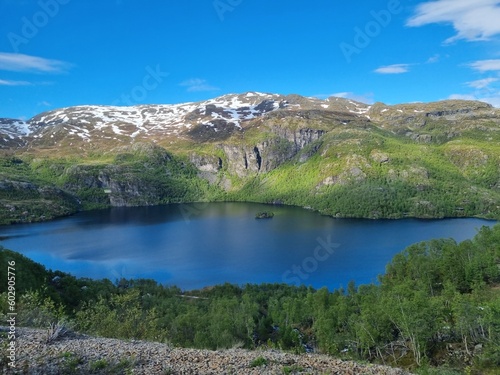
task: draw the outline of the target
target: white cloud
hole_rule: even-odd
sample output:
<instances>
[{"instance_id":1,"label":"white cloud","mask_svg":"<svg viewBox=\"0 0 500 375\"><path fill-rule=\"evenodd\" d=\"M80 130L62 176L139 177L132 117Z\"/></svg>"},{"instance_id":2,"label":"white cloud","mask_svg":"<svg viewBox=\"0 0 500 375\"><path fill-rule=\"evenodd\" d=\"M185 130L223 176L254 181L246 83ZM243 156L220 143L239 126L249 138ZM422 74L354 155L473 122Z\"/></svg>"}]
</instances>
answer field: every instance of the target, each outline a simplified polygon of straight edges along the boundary
<instances>
[{"instance_id":1,"label":"white cloud","mask_svg":"<svg viewBox=\"0 0 500 375\"><path fill-rule=\"evenodd\" d=\"M475 100L491 104L495 107L500 108L500 91L496 91L498 92L493 92L488 95L484 95L464 94L453 94L448 97L448 99L463 100Z\"/></svg>"},{"instance_id":2,"label":"white cloud","mask_svg":"<svg viewBox=\"0 0 500 375\"><path fill-rule=\"evenodd\" d=\"M469 64L469 66L476 70L481 72L492 71L500 71L500 59L493 59L491 60L480 60Z\"/></svg>"},{"instance_id":3,"label":"white cloud","mask_svg":"<svg viewBox=\"0 0 500 375\"><path fill-rule=\"evenodd\" d=\"M492 83L499 81L499 79L497 78L484 78L486 79L481 79L465 83L470 87L478 89L482 89L486 88Z\"/></svg>"},{"instance_id":4,"label":"white cloud","mask_svg":"<svg viewBox=\"0 0 500 375\"><path fill-rule=\"evenodd\" d=\"M400 74L405 73L409 71L409 64L392 64L394 65L384 66L380 67L375 70L376 73L383 74Z\"/></svg>"},{"instance_id":5,"label":"white cloud","mask_svg":"<svg viewBox=\"0 0 500 375\"><path fill-rule=\"evenodd\" d=\"M205 79L193 78L195 79L190 79L180 83L180 87L181 86L187 87L187 92L191 92L216 91L220 89L216 87L209 84L208 83Z\"/></svg>"},{"instance_id":6,"label":"white cloud","mask_svg":"<svg viewBox=\"0 0 500 375\"><path fill-rule=\"evenodd\" d=\"M423 3L417 6L416 10L416 14L407 21L407 26L417 27L437 23L447 23L452 24L457 34L444 42L448 43L463 39L469 41L488 40L496 35L500 34L500 0L437 0Z\"/></svg>"},{"instance_id":7,"label":"white cloud","mask_svg":"<svg viewBox=\"0 0 500 375\"><path fill-rule=\"evenodd\" d=\"M0 86L29 86L33 84L31 82L23 81L4 80L0 79Z\"/></svg>"},{"instance_id":8,"label":"white cloud","mask_svg":"<svg viewBox=\"0 0 500 375\"><path fill-rule=\"evenodd\" d=\"M498 92L494 95L493 95L482 97L476 97L475 100L477 100L488 103L495 107L500 108L500 92Z\"/></svg>"},{"instance_id":9,"label":"white cloud","mask_svg":"<svg viewBox=\"0 0 500 375\"><path fill-rule=\"evenodd\" d=\"M477 99L474 95L466 94L453 94L449 96L448 99L453 100L477 100Z\"/></svg>"},{"instance_id":10,"label":"white cloud","mask_svg":"<svg viewBox=\"0 0 500 375\"><path fill-rule=\"evenodd\" d=\"M327 96L329 97L334 96L332 97L337 97L354 100L355 101L366 104L373 104L374 102L374 95L373 93L361 94L363 95L356 94L352 92L338 92L340 93L335 93Z\"/></svg>"},{"instance_id":11,"label":"white cloud","mask_svg":"<svg viewBox=\"0 0 500 375\"><path fill-rule=\"evenodd\" d=\"M62 73L68 70L71 66L71 64L62 61L21 54L0 52L0 70L20 72L50 73Z\"/></svg>"},{"instance_id":12,"label":"white cloud","mask_svg":"<svg viewBox=\"0 0 500 375\"><path fill-rule=\"evenodd\" d=\"M441 57L439 54L437 54L429 58L426 62L426 63L433 64L431 63L436 63L440 61Z\"/></svg>"},{"instance_id":13,"label":"white cloud","mask_svg":"<svg viewBox=\"0 0 500 375\"><path fill-rule=\"evenodd\" d=\"M498 93L498 96L493 96L481 99L480 100L488 103L492 105L497 108L500 108L500 93Z\"/></svg>"},{"instance_id":14,"label":"white cloud","mask_svg":"<svg viewBox=\"0 0 500 375\"><path fill-rule=\"evenodd\" d=\"M333 96L333 97L346 98L350 97L353 93L351 92L340 92L336 93L323 96L326 98Z\"/></svg>"},{"instance_id":15,"label":"white cloud","mask_svg":"<svg viewBox=\"0 0 500 375\"><path fill-rule=\"evenodd\" d=\"M497 96L493 96L486 98L485 98L481 101L484 101L492 105L497 108L500 108L500 94L499 92Z\"/></svg>"},{"instance_id":16,"label":"white cloud","mask_svg":"<svg viewBox=\"0 0 500 375\"><path fill-rule=\"evenodd\" d=\"M372 104L375 102L374 97L374 93L358 94L351 92L336 92L338 93L326 94L322 94L312 95L312 97L324 100L325 99L332 97L342 98L346 99L350 99L361 103L368 104Z\"/></svg>"},{"instance_id":17,"label":"white cloud","mask_svg":"<svg viewBox=\"0 0 500 375\"><path fill-rule=\"evenodd\" d=\"M500 90L496 82L500 82L500 78L496 77L489 77L480 79L472 81L466 82L465 85L476 90L467 94L453 94L448 98L452 99L477 100L488 103L496 107L500 107ZM491 72L500 72L500 60L479 60L467 65L480 73Z\"/></svg>"}]
</instances>

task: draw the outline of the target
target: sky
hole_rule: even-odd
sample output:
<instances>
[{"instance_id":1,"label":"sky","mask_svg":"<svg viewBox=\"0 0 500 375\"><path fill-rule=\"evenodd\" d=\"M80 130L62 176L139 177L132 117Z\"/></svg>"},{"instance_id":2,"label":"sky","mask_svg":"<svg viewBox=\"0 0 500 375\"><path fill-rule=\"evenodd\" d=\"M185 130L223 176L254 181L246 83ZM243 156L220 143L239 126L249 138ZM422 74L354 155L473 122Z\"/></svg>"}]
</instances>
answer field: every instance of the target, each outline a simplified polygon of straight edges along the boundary
<instances>
[{"instance_id":1,"label":"sky","mask_svg":"<svg viewBox=\"0 0 500 375\"><path fill-rule=\"evenodd\" d=\"M359 0L182 0L0 0L0 117L26 119L44 111L76 105L116 105L171 104L203 100L227 94L254 91L326 98L333 95L368 103L381 102L388 104L456 99L483 100L500 108L500 0Z\"/></svg>"}]
</instances>

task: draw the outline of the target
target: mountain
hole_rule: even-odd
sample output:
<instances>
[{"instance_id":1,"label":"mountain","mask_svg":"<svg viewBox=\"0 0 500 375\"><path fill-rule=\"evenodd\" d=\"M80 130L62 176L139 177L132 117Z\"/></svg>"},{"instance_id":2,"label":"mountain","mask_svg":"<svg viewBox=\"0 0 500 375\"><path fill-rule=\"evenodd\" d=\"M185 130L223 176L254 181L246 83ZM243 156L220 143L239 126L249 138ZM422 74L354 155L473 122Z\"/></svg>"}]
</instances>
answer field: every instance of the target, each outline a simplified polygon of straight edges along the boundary
<instances>
[{"instance_id":1,"label":"mountain","mask_svg":"<svg viewBox=\"0 0 500 375\"><path fill-rule=\"evenodd\" d=\"M60 109L42 113L25 122L18 120L0 119L0 137L3 147L12 147L14 139L18 144L23 140L24 144L34 148L55 146L62 147L86 142L111 144L123 142L127 143L140 141L153 142L175 141L179 139L200 139L206 140L224 139L236 132L241 131L257 119L276 111L292 115L301 110L335 111L357 114L365 113L370 106L339 98L323 100L292 95L288 96L251 92L239 95L232 94L201 102L172 105L144 105L128 107L98 106L80 106Z\"/></svg>"},{"instance_id":2,"label":"mountain","mask_svg":"<svg viewBox=\"0 0 500 375\"><path fill-rule=\"evenodd\" d=\"M0 190L0 221L7 222L40 220L39 215L29 213L34 200L41 209L51 202L51 207L66 207L52 217L71 210L75 203L82 208L143 205L202 200L244 200L292 204L310 207L326 214L342 217L362 217L377 218L467 216L500 217L500 110L482 102L453 100L430 103L413 103L390 106L380 103L370 105L343 98L331 97L324 100L299 96L249 92L221 96L207 101L172 105L144 105L128 107L93 106L77 106L42 113L25 122L11 119L0 119L0 148L3 153L0 175L4 182ZM14 188L18 195L23 182L33 187L13 206L11 197ZM53 192L50 199L38 191Z\"/></svg>"},{"instance_id":3,"label":"mountain","mask_svg":"<svg viewBox=\"0 0 500 375\"><path fill-rule=\"evenodd\" d=\"M20 147L26 144L26 138L33 130L29 123L19 120L0 118L0 148Z\"/></svg>"}]
</instances>

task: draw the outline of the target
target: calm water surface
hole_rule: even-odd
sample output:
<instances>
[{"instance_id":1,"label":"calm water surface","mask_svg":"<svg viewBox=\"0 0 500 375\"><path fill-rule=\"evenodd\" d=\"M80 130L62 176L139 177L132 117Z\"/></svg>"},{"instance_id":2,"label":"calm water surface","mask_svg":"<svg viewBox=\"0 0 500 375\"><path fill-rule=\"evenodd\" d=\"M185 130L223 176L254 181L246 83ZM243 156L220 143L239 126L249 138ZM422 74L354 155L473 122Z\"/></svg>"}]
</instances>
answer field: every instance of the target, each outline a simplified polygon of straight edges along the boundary
<instances>
[{"instance_id":1,"label":"calm water surface","mask_svg":"<svg viewBox=\"0 0 500 375\"><path fill-rule=\"evenodd\" d=\"M74 216L46 223L0 227L1 245L21 253L51 269L69 272L79 277L106 278L113 280L121 278L152 278L167 285L177 285L185 290L228 282L239 284L270 282L300 283L318 288L325 286L331 289L346 285L351 280L355 280L357 284L375 282L393 256L412 243L435 238L453 238L460 241L473 237L481 225L493 226L495 222L476 219L421 220L409 219L395 221L335 219L296 207L271 207L259 204L239 203L213 203L209 204L191 204L141 208L119 208L81 213ZM276 214L273 219L255 220L255 214L261 210L271 210Z\"/></svg>"}]
</instances>

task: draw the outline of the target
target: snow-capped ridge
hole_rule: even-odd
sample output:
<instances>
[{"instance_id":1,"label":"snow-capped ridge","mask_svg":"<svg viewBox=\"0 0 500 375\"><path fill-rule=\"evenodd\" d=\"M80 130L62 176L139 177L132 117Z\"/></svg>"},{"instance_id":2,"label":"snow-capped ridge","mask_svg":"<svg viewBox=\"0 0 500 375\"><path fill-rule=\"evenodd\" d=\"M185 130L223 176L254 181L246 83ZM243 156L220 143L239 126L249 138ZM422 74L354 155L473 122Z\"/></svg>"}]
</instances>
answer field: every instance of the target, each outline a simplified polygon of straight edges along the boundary
<instances>
[{"instance_id":1,"label":"snow-capped ridge","mask_svg":"<svg viewBox=\"0 0 500 375\"><path fill-rule=\"evenodd\" d=\"M455 118L474 115L478 111L487 111L489 117L496 116L497 110L484 103L460 101L397 105L392 106L382 103L366 104L345 97L309 98L294 94L283 95L251 91L239 94L229 94L202 101L173 104L163 104L124 106L82 105L57 109L41 113L26 121L7 119L0 119L0 147L22 147L28 145L34 147L72 146L84 142L89 143L110 140L124 144L137 141L173 143L183 139L191 141L222 140L230 136L234 133L243 132L254 125L258 126L268 118L273 122L289 117L294 119L325 118L347 124L356 119L364 122L371 121L378 123L424 123L429 118Z\"/></svg>"},{"instance_id":2,"label":"snow-capped ridge","mask_svg":"<svg viewBox=\"0 0 500 375\"><path fill-rule=\"evenodd\" d=\"M246 122L262 116L269 112L286 109L289 103L281 95L256 92L248 92L243 94L228 94L204 101L175 104L120 106L82 105L57 109L39 114L28 121L29 126L40 129L32 138L39 139L43 138L45 133L54 132L56 128L64 132L70 137L77 137L89 142L93 139L100 138L133 138L144 137L151 138L167 136L179 136L199 126L212 128L215 133L222 127L236 131L241 130Z\"/></svg>"}]
</instances>

